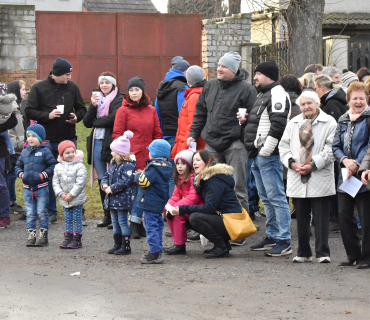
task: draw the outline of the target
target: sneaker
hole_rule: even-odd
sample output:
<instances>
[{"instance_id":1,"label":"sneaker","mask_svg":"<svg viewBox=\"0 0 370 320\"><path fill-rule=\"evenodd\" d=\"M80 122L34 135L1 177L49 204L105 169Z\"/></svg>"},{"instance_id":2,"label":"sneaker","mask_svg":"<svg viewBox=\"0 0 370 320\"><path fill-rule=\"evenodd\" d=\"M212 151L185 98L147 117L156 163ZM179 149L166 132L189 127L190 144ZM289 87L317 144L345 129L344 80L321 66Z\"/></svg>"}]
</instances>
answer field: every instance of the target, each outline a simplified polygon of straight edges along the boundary
<instances>
[{"instance_id":1,"label":"sneaker","mask_svg":"<svg viewBox=\"0 0 370 320\"><path fill-rule=\"evenodd\" d=\"M11 223L11 221L9 217L0 217L0 229L10 227Z\"/></svg>"},{"instance_id":2,"label":"sneaker","mask_svg":"<svg viewBox=\"0 0 370 320\"><path fill-rule=\"evenodd\" d=\"M40 228L39 233L39 237L37 241L36 242L35 246L39 247L43 247L48 246L48 230L46 229Z\"/></svg>"},{"instance_id":3,"label":"sneaker","mask_svg":"<svg viewBox=\"0 0 370 320\"><path fill-rule=\"evenodd\" d=\"M290 243L290 241L283 240L279 240L274 247L273 247L269 250L265 252L265 255L276 257L285 255L289 255L292 254L292 249Z\"/></svg>"},{"instance_id":4,"label":"sneaker","mask_svg":"<svg viewBox=\"0 0 370 320\"><path fill-rule=\"evenodd\" d=\"M246 241L244 240L246 239L242 239L238 240L230 241L230 245L235 246L240 246L244 245Z\"/></svg>"},{"instance_id":5,"label":"sneaker","mask_svg":"<svg viewBox=\"0 0 370 320\"><path fill-rule=\"evenodd\" d=\"M187 241L193 242L198 241L200 241L200 234L198 232L194 231L189 231L191 232L187 233Z\"/></svg>"},{"instance_id":6,"label":"sneaker","mask_svg":"<svg viewBox=\"0 0 370 320\"><path fill-rule=\"evenodd\" d=\"M28 229L28 237L26 245L28 247L35 246L36 240L36 229Z\"/></svg>"},{"instance_id":7,"label":"sneaker","mask_svg":"<svg viewBox=\"0 0 370 320\"><path fill-rule=\"evenodd\" d=\"M54 214L50 216L49 217L49 223L56 223L57 221L57 216L58 215Z\"/></svg>"},{"instance_id":8,"label":"sneaker","mask_svg":"<svg viewBox=\"0 0 370 320\"><path fill-rule=\"evenodd\" d=\"M331 261L330 257L319 257L321 258L317 258L317 261L320 263L330 263Z\"/></svg>"},{"instance_id":9,"label":"sneaker","mask_svg":"<svg viewBox=\"0 0 370 320\"><path fill-rule=\"evenodd\" d=\"M14 204L10 206L10 212L12 213L16 212L20 214L21 213L25 213L25 209L21 206L18 204Z\"/></svg>"},{"instance_id":10,"label":"sneaker","mask_svg":"<svg viewBox=\"0 0 370 320\"><path fill-rule=\"evenodd\" d=\"M268 250L275 246L276 244L276 240L270 238L266 236L261 242L255 245L250 246L250 250L255 251L263 251Z\"/></svg>"},{"instance_id":11,"label":"sneaker","mask_svg":"<svg viewBox=\"0 0 370 320\"><path fill-rule=\"evenodd\" d=\"M158 252L154 253L148 253L148 254L143 256L141 260L141 263L144 264L162 264L163 262L162 252Z\"/></svg>"},{"instance_id":12,"label":"sneaker","mask_svg":"<svg viewBox=\"0 0 370 320\"><path fill-rule=\"evenodd\" d=\"M301 257L298 256L294 257L292 261L294 262L292 263L297 263L312 262L312 256L310 257Z\"/></svg>"}]
</instances>

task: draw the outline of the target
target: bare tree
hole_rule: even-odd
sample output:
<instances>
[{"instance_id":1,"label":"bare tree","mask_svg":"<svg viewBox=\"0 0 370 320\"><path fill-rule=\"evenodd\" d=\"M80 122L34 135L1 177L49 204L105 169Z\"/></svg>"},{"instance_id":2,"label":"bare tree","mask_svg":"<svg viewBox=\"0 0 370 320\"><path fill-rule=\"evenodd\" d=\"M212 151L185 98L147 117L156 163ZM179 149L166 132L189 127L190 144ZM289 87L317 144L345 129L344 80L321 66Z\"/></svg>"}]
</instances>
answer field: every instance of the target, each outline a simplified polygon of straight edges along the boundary
<instances>
[{"instance_id":1,"label":"bare tree","mask_svg":"<svg viewBox=\"0 0 370 320\"><path fill-rule=\"evenodd\" d=\"M191 13L202 14L202 18L205 19L217 18L222 17L226 15L226 8L223 4L223 0L168 0L168 13Z\"/></svg>"}]
</instances>

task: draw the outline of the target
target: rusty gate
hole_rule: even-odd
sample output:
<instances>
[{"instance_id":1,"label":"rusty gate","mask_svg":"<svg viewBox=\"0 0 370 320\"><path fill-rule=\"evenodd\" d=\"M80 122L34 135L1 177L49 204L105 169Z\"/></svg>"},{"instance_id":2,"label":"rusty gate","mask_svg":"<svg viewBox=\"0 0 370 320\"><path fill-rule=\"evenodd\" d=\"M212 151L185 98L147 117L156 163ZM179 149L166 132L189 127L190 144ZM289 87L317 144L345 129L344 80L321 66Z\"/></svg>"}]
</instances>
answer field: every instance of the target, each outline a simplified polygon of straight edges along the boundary
<instances>
[{"instance_id":1,"label":"rusty gate","mask_svg":"<svg viewBox=\"0 0 370 320\"><path fill-rule=\"evenodd\" d=\"M42 12L36 11L37 71L37 79L44 79L50 73L53 61L58 57L66 58L73 66L72 80L78 84L85 102L90 100L92 90L97 88L98 77L101 72L110 71L117 75L121 92L126 92L127 80L135 76L142 78L146 84L146 92L154 101L159 83L171 66L171 59L175 56L182 56L191 64L201 65L201 46L202 28L201 15L191 14L184 15L174 14L109 13L91 12Z\"/></svg>"}]
</instances>

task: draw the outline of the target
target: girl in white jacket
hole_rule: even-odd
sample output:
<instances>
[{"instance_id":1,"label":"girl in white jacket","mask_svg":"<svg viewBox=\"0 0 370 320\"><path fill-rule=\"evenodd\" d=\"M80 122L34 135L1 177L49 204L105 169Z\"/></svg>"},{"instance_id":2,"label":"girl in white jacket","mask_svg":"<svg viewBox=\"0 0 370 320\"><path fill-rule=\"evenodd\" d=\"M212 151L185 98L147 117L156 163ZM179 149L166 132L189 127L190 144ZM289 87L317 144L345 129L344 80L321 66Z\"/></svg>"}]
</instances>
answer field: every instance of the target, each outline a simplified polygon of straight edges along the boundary
<instances>
[{"instance_id":1,"label":"girl in white jacket","mask_svg":"<svg viewBox=\"0 0 370 320\"><path fill-rule=\"evenodd\" d=\"M60 143L58 147L58 151L59 155L58 159L59 163L55 166L53 180L53 188L55 193L59 198L59 203L63 208L65 220L65 230L64 234L65 240L59 247L63 249L67 248L74 249L82 248L81 236L82 238L82 213L83 205L86 201L86 196L85 187L87 179L87 171L83 163L83 152L79 150L76 150L76 145L71 141L67 140Z\"/></svg>"}]
</instances>

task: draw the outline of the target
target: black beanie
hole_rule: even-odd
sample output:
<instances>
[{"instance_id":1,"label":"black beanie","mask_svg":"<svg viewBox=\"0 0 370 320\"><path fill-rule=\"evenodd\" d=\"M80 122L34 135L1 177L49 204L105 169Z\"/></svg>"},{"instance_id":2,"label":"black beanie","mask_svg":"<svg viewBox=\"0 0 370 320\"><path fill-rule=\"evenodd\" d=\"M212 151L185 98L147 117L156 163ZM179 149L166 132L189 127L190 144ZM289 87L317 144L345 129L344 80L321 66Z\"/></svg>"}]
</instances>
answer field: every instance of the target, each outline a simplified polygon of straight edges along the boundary
<instances>
[{"instance_id":1,"label":"black beanie","mask_svg":"<svg viewBox=\"0 0 370 320\"><path fill-rule=\"evenodd\" d=\"M269 78L275 81L277 81L279 78L279 69L274 59L269 59L268 61L258 64L255 69L254 72L259 72L263 74Z\"/></svg>"},{"instance_id":2,"label":"black beanie","mask_svg":"<svg viewBox=\"0 0 370 320\"><path fill-rule=\"evenodd\" d=\"M137 87L141 89L144 93L145 86L145 82L142 79L138 77L131 78L133 79L128 80L127 87L127 91L128 91L133 87Z\"/></svg>"},{"instance_id":3,"label":"black beanie","mask_svg":"<svg viewBox=\"0 0 370 320\"><path fill-rule=\"evenodd\" d=\"M59 57L54 61L52 70L52 74L56 76L61 76L68 73L72 72L72 65L65 59Z\"/></svg>"}]
</instances>

